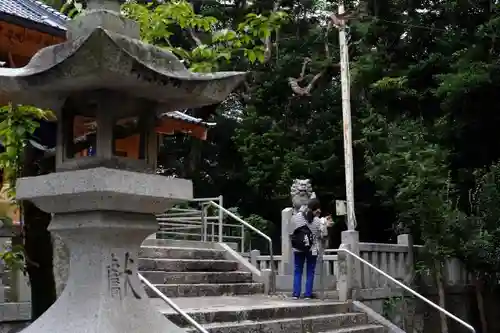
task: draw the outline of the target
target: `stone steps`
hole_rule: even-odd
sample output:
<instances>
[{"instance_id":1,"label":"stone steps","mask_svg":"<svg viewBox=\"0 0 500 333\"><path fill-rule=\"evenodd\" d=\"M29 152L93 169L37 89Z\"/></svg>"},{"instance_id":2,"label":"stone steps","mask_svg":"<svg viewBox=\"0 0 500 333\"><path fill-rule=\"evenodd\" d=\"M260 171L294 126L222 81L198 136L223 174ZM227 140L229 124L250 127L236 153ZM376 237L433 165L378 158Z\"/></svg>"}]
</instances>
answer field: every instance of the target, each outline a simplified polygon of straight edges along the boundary
<instances>
[{"instance_id":1,"label":"stone steps","mask_svg":"<svg viewBox=\"0 0 500 333\"><path fill-rule=\"evenodd\" d=\"M187 240L162 239L161 239L147 238L142 244L142 246L149 246L166 247L189 248L216 249L219 249L218 243L214 242L207 242ZM232 248L237 249L238 244L234 243L225 243Z\"/></svg>"},{"instance_id":2,"label":"stone steps","mask_svg":"<svg viewBox=\"0 0 500 333\"><path fill-rule=\"evenodd\" d=\"M163 293L211 333L386 333L385 327L375 325L370 325L366 314L353 311L351 303L296 300L284 297L263 295L264 285L253 281L251 273L239 271L239 263L225 258L225 253L212 243L197 246L185 241L184 246L174 246L180 244L165 240L161 246L146 245L142 247L138 262L140 272ZM170 308L153 292L146 287L150 300L168 319L188 332L198 332L185 319Z\"/></svg>"},{"instance_id":3,"label":"stone steps","mask_svg":"<svg viewBox=\"0 0 500 333\"><path fill-rule=\"evenodd\" d=\"M221 250L201 248L188 248L176 247L154 246L142 246L139 252L139 257L142 258L159 259L164 258L187 259L201 259L224 260L224 252Z\"/></svg>"},{"instance_id":4,"label":"stone steps","mask_svg":"<svg viewBox=\"0 0 500 333\"><path fill-rule=\"evenodd\" d=\"M260 283L254 283L250 272L239 272L239 262L226 260L224 251L219 249L212 243L204 243L207 247L194 247L192 243L184 241L185 246L161 246L143 245L140 250L138 264L140 272L163 293L168 297L186 297L209 296L238 295L245 295L263 293L264 285ZM146 292L153 298L159 297L154 292L146 288ZM165 241L164 244L182 244L178 242Z\"/></svg>"},{"instance_id":5,"label":"stone steps","mask_svg":"<svg viewBox=\"0 0 500 333\"><path fill-rule=\"evenodd\" d=\"M239 309L232 306L225 308L203 310L195 312L192 311L188 313L194 320L201 324L206 324L216 322L237 322L250 321L271 320L279 318L300 318L305 314L312 316L326 314L339 314L349 312L349 305L346 303L315 302L307 304L290 304L286 306L268 305L264 304L260 307L240 308ZM189 323L180 315L174 312L166 314L167 318L177 325L182 327L189 326Z\"/></svg>"},{"instance_id":6,"label":"stone steps","mask_svg":"<svg viewBox=\"0 0 500 333\"><path fill-rule=\"evenodd\" d=\"M142 271L141 274L153 284L209 284L213 283L217 284L238 283L252 283L252 275L248 272L237 271L217 272L196 272L192 271L188 272L176 272L154 271Z\"/></svg>"},{"instance_id":7,"label":"stone steps","mask_svg":"<svg viewBox=\"0 0 500 333\"><path fill-rule=\"evenodd\" d=\"M341 314L328 314L312 316L307 316L295 318L286 318L266 320L247 321L223 323L212 323L203 325L209 332L214 333L266 333L270 332L275 333L314 333L327 332L336 329L348 329L361 325L367 325L368 321L366 315L361 313L343 313ZM195 328L189 328L189 332L196 332ZM366 331L372 333L378 333L384 331Z\"/></svg>"},{"instance_id":8,"label":"stone steps","mask_svg":"<svg viewBox=\"0 0 500 333\"><path fill-rule=\"evenodd\" d=\"M201 260L195 259L169 259L147 258L139 258L138 263L139 271L155 271L178 272L225 272L238 270L238 263L233 261L225 260L215 260L205 259Z\"/></svg>"},{"instance_id":9,"label":"stone steps","mask_svg":"<svg viewBox=\"0 0 500 333\"><path fill-rule=\"evenodd\" d=\"M264 286L260 283L236 283L220 284L210 283L208 284L156 284L155 286L164 294L168 297L186 297L209 296L238 295L248 295L262 293L264 292ZM149 290L147 294L151 297L158 297L155 293Z\"/></svg>"},{"instance_id":10,"label":"stone steps","mask_svg":"<svg viewBox=\"0 0 500 333\"><path fill-rule=\"evenodd\" d=\"M387 329L382 326L378 325L359 325L361 326L357 326L348 328L344 328L322 332L319 333L386 333Z\"/></svg>"},{"instance_id":11,"label":"stone steps","mask_svg":"<svg viewBox=\"0 0 500 333\"><path fill-rule=\"evenodd\" d=\"M211 333L345 333L349 332L358 333L386 333L386 329L382 326L371 324L366 314L354 311L351 303L344 302L312 300L308 301L262 295L254 295L250 296L237 296L182 298L173 299L175 303ZM178 326L184 328L189 332L197 332L185 319L159 300L152 301L168 319Z\"/></svg>"}]
</instances>

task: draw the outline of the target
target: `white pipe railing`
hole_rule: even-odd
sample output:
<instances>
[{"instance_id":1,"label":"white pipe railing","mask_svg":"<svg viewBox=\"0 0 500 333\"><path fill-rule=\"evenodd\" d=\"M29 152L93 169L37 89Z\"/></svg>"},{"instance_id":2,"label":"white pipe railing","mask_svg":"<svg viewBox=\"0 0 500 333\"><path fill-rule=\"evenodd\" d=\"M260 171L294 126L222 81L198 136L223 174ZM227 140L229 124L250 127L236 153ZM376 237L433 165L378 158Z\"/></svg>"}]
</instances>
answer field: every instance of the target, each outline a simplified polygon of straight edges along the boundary
<instances>
[{"instance_id":1,"label":"white pipe railing","mask_svg":"<svg viewBox=\"0 0 500 333\"><path fill-rule=\"evenodd\" d=\"M193 202L198 202L213 201L217 201L219 200L221 196L217 196L219 197L215 197L199 198L195 198L189 200Z\"/></svg>"},{"instance_id":2,"label":"white pipe railing","mask_svg":"<svg viewBox=\"0 0 500 333\"><path fill-rule=\"evenodd\" d=\"M219 237L219 242L222 243L223 241L223 229L224 211L221 209L219 209L219 225L218 229ZM223 197L221 194L219 197L219 206L222 207L223 207ZM244 252L244 250L242 247L241 252ZM213 202L215 201L211 201L209 202ZM243 233L242 236L243 237L244 237Z\"/></svg>"},{"instance_id":3,"label":"white pipe railing","mask_svg":"<svg viewBox=\"0 0 500 333\"><path fill-rule=\"evenodd\" d=\"M182 237L199 238L200 241L209 241L214 242L218 240L219 242L228 241L240 243L240 253L245 251L244 226L240 223L230 224L224 223L224 211L220 210L213 214L209 214L208 208L211 201L216 202L218 205L223 206L223 195L217 197L197 198L189 201L199 204L200 208L173 208L163 214L157 215L157 220L160 227L158 233L170 237ZM233 229L241 232L240 236L232 236ZM229 230L229 235L224 234L225 230ZM199 233L195 232L199 229Z\"/></svg>"},{"instance_id":4,"label":"white pipe railing","mask_svg":"<svg viewBox=\"0 0 500 333\"><path fill-rule=\"evenodd\" d=\"M464 321L451 313L445 309L434 303L425 297L391 276L364 259L347 249L340 248L338 249L329 249L329 252L342 252L346 253L377 272L389 280L405 290L434 308L440 312L451 318L474 333L476 333L475 329L469 324Z\"/></svg>"},{"instance_id":5,"label":"white pipe railing","mask_svg":"<svg viewBox=\"0 0 500 333\"><path fill-rule=\"evenodd\" d=\"M210 333L204 328L190 316L185 312L181 309L165 295L148 280L143 276L139 273L138 272L138 276L141 281L148 287L152 290L164 301L175 311L180 315L200 332L203 333Z\"/></svg>"},{"instance_id":6,"label":"white pipe railing","mask_svg":"<svg viewBox=\"0 0 500 333\"><path fill-rule=\"evenodd\" d=\"M188 201L198 204L200 208L172 208L166 212L156 216L159 224L158 234L168 237L176 237L196 239L197 237L201 241L217 241L217 237L225 239L231 239L231 241L240 242L242 247L244 247L243 234L238 237L221 235L220 233L227 228L241 228L241 224L237 223L232 225L223 223L223 212L220 210L214 214L209 214L207 207L211 205L207 202L212 201L218 202L222 207L222 196L217 197L197 198ZM219 235L216 230L219 225ZM220 227L222 222L222 228Z\"/></svg>"},{"instance_id":7,"label":"white pipe railing","mask_svg":"<svg viewBox=\"0 0 500 333\"><path fill-rule=\"evenodd\" d=\"M271 238L258 229L242 219L235 214L218 204L213 201L210 201L207 203L219 209L219 212L222 212L226 214L253 231L268 241L269 245L269 249L270 261L272 263L270 268L271 272L271 277L270 294L274 294L276 290L276 274L274 264L273 246ZM219 230L223 227L220 225Z\"/></svg>"}]
</instances>

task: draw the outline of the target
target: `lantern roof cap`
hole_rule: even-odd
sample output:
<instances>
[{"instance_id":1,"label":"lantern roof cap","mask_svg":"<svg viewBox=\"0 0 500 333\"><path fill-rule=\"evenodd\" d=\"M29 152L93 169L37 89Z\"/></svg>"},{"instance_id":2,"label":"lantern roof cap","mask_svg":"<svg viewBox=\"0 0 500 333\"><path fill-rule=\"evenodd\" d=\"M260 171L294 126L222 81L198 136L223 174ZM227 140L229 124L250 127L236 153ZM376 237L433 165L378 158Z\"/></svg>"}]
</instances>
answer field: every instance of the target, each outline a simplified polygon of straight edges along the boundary
<instances>
[{"instance_id":1,"label":"lantern roof cap","mask_svg":"<svg viewBox=\"0 0 500 333\"><path fill-rule=\"evenodd\" d=\"M162 111L169 111L215 104L224 100L229 94L244 78L245 72L194 73L188 70L174 54L164 49L145 43L133 38L104 29L96 26L87 35L45 48L39 51L24 68L0 68L0 99L7 98L15 103L33 105L44 108L57 109L68 96L80 92L95 90L106 90L125 93L130 96L158 103Z\"/></svg>"}]
</instances>

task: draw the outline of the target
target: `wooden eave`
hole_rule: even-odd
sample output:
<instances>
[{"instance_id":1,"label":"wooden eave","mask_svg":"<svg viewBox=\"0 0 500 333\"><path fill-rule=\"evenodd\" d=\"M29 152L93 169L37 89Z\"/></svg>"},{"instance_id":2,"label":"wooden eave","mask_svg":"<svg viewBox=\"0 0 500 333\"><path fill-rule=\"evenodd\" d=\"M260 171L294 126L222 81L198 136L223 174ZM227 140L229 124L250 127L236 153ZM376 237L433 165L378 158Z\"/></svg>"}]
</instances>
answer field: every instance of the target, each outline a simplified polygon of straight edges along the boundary
<instances>
[{"instance_id":1,"label":"wooden eave","mask_svg":"<svg viewBox=\"0 0 500 333\"><path fill-rule=\"evenodd\" d=\"M192 123L184 120L171 118L165 116L162 118L157 120L155 130L156 134L171 135L180 132L194 137L200 140L206 140L208 127L203 123ZM92 118L78 117L76 122L74 124L73 132L75 137L82 137L95 132L95 124Z\"/></svg>"},{"instance_id":2,"label":"wooden eave","mask_svg":"<svg viewBox=\"0 0 500 333\"><path fill-rule=\"evenodd\" d=\"M65 31L13 15L0 12L0 52L6 60L13 60L14 63L8 63L9 67L22 67L27 64L33 55L39 50L45 47L60 43L65 41Z\"/></svg>"}]
</instances>

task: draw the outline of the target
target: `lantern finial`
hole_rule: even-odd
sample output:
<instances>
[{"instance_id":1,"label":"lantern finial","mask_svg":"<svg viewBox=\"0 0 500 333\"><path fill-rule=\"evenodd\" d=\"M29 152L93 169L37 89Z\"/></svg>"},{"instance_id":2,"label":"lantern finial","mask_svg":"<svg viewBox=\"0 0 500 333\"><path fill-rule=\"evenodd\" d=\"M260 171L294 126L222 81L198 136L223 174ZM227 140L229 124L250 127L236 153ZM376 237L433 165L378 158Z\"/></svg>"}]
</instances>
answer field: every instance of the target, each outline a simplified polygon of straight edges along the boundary
<instances>
[{"instance_id":1,"label":"lantern finial","mask_svg":"<svg viewBox=\"0 0 500 333\"><path fill-rule=\"evenodd\" d=\"M139 39L140 37L140 28L137 22L128 18L122 16L120 7L124 0L87 0L87 6L85 11L70 22L67 32L68 39L71 40L88 35L93 30L99 27L111 32L118 33L132 38Z\"/></svg>"}]
</instances>

